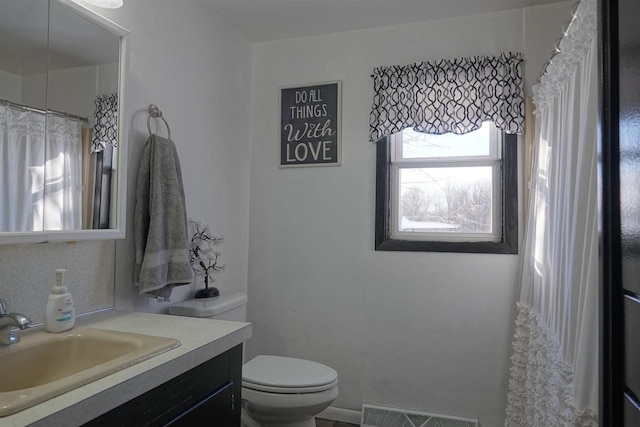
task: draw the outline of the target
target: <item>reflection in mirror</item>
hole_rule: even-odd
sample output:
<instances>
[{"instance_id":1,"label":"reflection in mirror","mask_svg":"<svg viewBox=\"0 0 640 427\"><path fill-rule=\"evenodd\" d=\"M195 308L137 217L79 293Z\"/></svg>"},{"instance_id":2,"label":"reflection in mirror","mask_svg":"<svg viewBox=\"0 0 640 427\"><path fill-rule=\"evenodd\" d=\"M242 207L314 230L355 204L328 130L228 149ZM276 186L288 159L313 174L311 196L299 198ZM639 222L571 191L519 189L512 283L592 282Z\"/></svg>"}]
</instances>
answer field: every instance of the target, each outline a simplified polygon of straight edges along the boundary
<instances>
[{"instance_id":1,"label":"reflection in mirror","mask_svg":"<svg viewBox=\"0 0 640 427\"><path fill-rule=\"evenodd\" d=\"M118 146L118 98L120 62L120 35L77 13L80 8L66 0L0 0L0 145L0 166L3 171L0 178L0 232L12 232L116 228Z\"/></svg>"},{"instance_id":2,"label":"reflection in mirror","mask_svg":"<svg viewBox=\"0 0 640 427\"><path fill-rule=\"evenodd\" d=\"M20 1L0 0L0 101L0 165L0 231L39 231L43 229L43 181L45 157L45 117L41 114L31 114L30 110L19 108L23 103L41 109L46 108L45 80L33 78L47 73L48 2L40 0L26 0Z\"/></svg>"},{"instance_id":3,"label":"reflection in mirror","mask_svg":"<svg viewBox=\"0 0 640 427\"><path fill-rule=\"evenodd\" d=\"M116 195L111 187L113 158L117 144L117 105L119 37L99 25L80 17L74 12L52 1L50 8L49 51L49 64L47 76L47 107L52 110L65 112L72 115L91 118L91 127L79 120L49 116L56 124L51 126L47 144L45 193L45 230L89 228L111 228L110 219L116 215L110 215L111 195ZM81 142L81 128L85 129L84 148Z\"/></svg>"}]
</instances>

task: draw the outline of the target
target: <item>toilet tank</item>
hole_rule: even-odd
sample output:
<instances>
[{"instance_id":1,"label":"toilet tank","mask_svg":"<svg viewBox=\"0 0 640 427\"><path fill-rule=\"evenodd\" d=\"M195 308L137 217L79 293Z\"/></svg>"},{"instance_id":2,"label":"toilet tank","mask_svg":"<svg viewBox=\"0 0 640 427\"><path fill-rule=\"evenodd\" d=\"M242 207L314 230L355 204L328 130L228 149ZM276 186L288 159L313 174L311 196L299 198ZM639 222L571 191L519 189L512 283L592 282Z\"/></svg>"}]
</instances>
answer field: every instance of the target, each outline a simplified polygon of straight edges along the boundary
<instances>
[{"instance_id":1,"label":"toilet tank","mask_svg":"<svg viewBox=\"0 0 640 427\"><path fill-rule=\"evenodd\" d=\"M242 321L246 321L246 314L247 294L238 292L227 295L223 294L217 297L187 300L171 306L169 312L171 314L191 317L210 318L219 320Z\"/></svg>"}]
</instances>

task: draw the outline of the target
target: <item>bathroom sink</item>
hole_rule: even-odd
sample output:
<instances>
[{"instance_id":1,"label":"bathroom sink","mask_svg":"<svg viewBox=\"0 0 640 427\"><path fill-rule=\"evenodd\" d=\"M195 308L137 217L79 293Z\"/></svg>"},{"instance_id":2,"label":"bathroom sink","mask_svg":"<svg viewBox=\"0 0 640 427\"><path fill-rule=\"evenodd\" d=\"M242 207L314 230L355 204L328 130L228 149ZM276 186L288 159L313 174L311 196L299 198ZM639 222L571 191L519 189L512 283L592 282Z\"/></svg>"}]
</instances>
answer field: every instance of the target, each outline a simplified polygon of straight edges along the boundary
<instances>
[{"instance_id":1,"label":"bathroom sink","mask_svg":"<svg viewBox=\"0 0 640 427\"><path fill-rule=\"evenodd\" d=\"M52 334L42 331L24 335L20 343L0 348L0 416L9 415L143 361L180 345L178 340L154 336L81 327L64 333Z\"/></svg>"}]
</instances>

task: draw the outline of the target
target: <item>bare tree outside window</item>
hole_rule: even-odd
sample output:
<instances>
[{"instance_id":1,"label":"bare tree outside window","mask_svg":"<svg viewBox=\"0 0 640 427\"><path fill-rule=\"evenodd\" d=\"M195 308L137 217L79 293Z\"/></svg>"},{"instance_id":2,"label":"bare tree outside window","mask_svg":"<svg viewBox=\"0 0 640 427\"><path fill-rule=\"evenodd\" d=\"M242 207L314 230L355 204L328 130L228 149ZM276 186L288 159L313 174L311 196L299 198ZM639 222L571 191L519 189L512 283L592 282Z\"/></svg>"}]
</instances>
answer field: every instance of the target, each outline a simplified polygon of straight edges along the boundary
<instances>
[{"instance_id":1,"label":"bare tree outside window","mask_svg":"<svg viewBox=\"0 0 640 427\"><path fill-rule=\"evenodd\" d=\"M480 176L475 179L476 171L456 171L461 178L452 177L448 179L437 179L424 172L429 177L422 182L414 181L407 182L401 181L400 212L400 220L406 219L405 226L400 225L401 231L417 231L471 233L490 233L492 229L492 183L490 179L490 169L478 173L482 175L489 175L489 179ZM467 170L471 168L459 168Z\"/></svg>"}]
</instances>

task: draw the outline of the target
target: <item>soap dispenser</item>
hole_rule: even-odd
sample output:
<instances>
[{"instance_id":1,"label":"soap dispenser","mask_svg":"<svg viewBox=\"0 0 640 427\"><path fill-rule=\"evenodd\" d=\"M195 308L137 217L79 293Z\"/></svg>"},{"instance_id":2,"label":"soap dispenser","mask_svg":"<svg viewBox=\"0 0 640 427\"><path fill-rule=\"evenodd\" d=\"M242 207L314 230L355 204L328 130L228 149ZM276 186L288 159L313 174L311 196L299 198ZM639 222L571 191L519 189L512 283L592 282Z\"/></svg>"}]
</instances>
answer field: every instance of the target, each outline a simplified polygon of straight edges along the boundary
<instances>
[{"instance_id":1,"label":"soap dispenser","mask_svg":"<svg viewBox=\"0 0 640 427\"><path fill-rule=\"evenodd\" d=\"M55 269L56 277L56 284L52 289L47 301L45 313L45 331L56 333L66 331L74 327L75 321L75 306L71 295L63 283L63 277L66 269Z\"/></svg>"}]
</instances>

